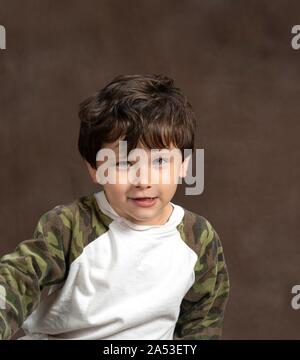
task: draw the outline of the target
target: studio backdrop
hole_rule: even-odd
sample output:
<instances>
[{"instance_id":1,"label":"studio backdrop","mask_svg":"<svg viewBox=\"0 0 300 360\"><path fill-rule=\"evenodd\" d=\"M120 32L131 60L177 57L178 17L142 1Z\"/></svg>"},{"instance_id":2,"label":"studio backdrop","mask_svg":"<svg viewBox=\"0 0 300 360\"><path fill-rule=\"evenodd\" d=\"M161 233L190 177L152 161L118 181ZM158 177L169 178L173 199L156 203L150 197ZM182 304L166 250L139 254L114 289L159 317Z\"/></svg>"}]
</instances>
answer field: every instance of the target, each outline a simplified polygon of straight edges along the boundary
<instances>
[{"instance_id":1,"label":"studio backdrop","mask_svg":"<svg viewBox=\"0 0 300 360\"><path fill-rule=\"evenodd\" d=\"M133 1L99 0L35 1L0 0L0 121L1 166L0 189L1 196L0 217L1 234L0 255L12 251L19 242L30 238L40 216L58 204L64 204L99 188L90 180L86 167L77 150L79 128L78 105L85 98L103 87L115 76L121 74L164 74L171 77L187 96L197 116L196 148L204 150L204 190L200 195L186 196L184 184L180 186L173 201L209 219L222 240L231 281L231 292L224 320L223 339L300 339L300 313L297 295L300 278L299 268L300 252L299 207L300 159L299 143L300 125L300 52L297 35L300 28L300 1L259 0L255 1L212 0L145 0Z\"/></svg>"}]
</instances>

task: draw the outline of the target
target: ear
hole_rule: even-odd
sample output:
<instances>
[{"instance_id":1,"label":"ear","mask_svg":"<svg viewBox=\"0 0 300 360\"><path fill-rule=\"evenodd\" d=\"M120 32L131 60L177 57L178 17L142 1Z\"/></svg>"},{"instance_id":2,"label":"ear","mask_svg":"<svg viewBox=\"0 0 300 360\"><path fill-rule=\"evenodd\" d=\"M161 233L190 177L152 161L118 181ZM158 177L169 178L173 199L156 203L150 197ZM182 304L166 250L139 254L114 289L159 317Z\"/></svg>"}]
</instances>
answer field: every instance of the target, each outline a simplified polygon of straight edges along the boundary
<instances>
[{"instance_id":1,"label":"ear","mask_svg":"<svg viewBox=\"0 0 300 360\"><path fill-rule=\"evenodd\" d=\"M93 182L93 183L98 184L97 180L96 179L96 169L92 168L92 166L85 160L84 160L87 166L89 174Z\"/></svg>"},{"instance_id":2,"label":"ear","mask_svg":"<svg viewBox=\"0 0 300 360\"><path fill-rule=\"evenodd\" d=\"M182 163L179 171L179 175L182 179L183 178L186 176L189 164L191 159L191 155L189 155L189 156L185 158L185 159Z\"/></svg>"}]
</instances>

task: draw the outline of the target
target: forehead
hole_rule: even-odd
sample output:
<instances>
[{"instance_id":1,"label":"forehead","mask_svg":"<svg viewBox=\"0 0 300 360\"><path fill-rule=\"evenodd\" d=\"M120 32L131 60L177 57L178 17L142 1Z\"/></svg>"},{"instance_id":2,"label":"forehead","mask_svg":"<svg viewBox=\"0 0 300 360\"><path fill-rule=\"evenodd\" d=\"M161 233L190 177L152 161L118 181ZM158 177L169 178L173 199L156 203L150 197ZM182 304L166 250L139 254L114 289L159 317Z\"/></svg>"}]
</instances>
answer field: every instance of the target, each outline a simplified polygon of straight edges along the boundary
<instances>
[{"instance_id":1,"label":"forehead","mask_svg":"<svg viewBox=\"0 0 300 360\"><path fill-rule=\"evenodd\" d=\"M104 143L102 146L102 148L106 148L111 149L115 152L119 152L120 142L121 141L123 140L120 138L116 140L116 141L108 143ZM152 150L145 147L144 146L141 142L138 142L136 149L137 148L143 149L146 151L150 152ZM177 148L171 143L169 148L167 149L170 150Z\"/></svg>"}]
</instances>

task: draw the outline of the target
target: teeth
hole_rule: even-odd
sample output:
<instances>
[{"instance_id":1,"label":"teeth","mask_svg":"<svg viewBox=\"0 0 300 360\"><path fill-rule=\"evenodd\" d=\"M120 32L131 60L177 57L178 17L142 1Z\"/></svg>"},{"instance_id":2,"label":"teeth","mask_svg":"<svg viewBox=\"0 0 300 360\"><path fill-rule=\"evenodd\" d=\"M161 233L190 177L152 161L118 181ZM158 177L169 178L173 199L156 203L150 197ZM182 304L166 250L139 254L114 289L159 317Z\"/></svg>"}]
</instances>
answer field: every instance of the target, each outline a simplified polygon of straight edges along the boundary
<instances>
[{"instance_id":1,"label":"teeth","mask_svg":"<svg viewBox=\"0 0 300 360\"><path fill-rule=\"evenodd\" d=\"M153 199L155 198L151 198L147 197L148 198L136 198L139 199Z\"/></svg>"},{"instance_id":2,"label":"teeth","mask_svg":"<svg viewBox=\"0 0 300 360\"><path fill-rule=\"evenodd\" d=\"M142 198L131 198L136 200L149 199L154 199L157 197L146 197Z\"/></svg>"}]
</instances>

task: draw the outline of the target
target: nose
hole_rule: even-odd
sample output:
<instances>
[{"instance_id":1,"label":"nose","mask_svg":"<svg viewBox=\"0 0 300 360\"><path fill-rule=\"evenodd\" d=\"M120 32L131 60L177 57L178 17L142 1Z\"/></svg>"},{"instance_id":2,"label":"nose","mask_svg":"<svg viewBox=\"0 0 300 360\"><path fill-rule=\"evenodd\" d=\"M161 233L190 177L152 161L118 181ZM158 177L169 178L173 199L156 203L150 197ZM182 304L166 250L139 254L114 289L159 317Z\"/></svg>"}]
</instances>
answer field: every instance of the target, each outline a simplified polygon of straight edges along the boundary
<instances>
[{"instance_id":1,"label":"nose","mask_svg":"<svg viewBox=\"0 0 300 360\"><path fill-rule=\"evenodd\" d=\"M139 184L134 186L137 188L140 189L146 189L151 188L151 185Z\"/></svg>"},{"instance_id":2,"label":"nose","mask_svg":"<svg viewBox=\"0 0 300 360\"><path fill-rule=\"evenodd\" d=\"M149 169L148 166L146 166L140 165L140 166L136 172L136 176L134 180L134 186L140 188L150 188L151 186L151 174Z\"/></svg>"}]
</instances>

